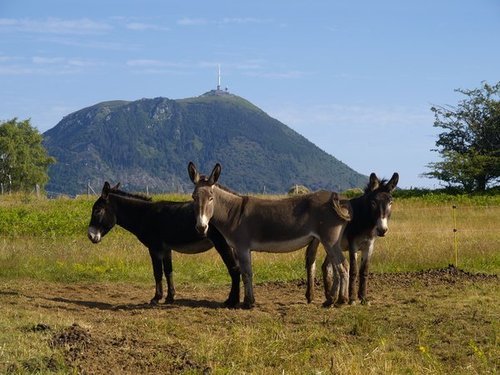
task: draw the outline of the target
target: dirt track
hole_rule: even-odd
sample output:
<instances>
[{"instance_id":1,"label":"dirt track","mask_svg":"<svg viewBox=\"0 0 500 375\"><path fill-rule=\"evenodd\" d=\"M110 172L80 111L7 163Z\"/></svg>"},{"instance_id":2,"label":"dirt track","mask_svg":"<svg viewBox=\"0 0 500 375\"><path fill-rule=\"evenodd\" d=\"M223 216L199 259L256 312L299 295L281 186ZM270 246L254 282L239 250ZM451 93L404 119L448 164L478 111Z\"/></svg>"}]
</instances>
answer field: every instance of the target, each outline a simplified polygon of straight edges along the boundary
<instances>
[{"instance_id":1,"label":"dirt track","mask_svg":"<svg viewBox=\"0 0 500 375\"><path fill-rule=\"evenodd\" d=\"M41 282L34 285L27 281L4 282L0 291L0 304L8 305L12 311L16 309L34 311L39 320L24 328L28 332L42 335L52 349L59 349L63 354L65 363L80 373L142 373L146 372L167 373L178 373L188 371L199 373L212 373L211 365L195 361L189 348L178 344L176 337L160 334L155 338L154 327L146 335L139 325L150 325L157 321L167 324L168 319L172 320L171 324L180 326L198 324L202 326L213 325L214 329L224 329L225 322L266 314L284 319L296 309L308 309L304 296L305 286L303 281L288 283L277 282L256 285L255 292L257 303L253 311L225 309L222 303L228 291L226 287L206 288L179 286L175 304L152 307L147 302L153 295L153 287L112 283L100 284L72 284L68 285ZM415 298L404 291L416 287L424 293L438 285L446 285L458 288L471 283L496 282L498 276L469 274L451 267L443 269L401 274L372 274L369 283L369 293L374 305L403 304ZM317 284L314 304L318 310L323 300L321 287ZM59 365L53 357L46 357L46 366L56 371ZM19 364L10 365L9 371L19 371ZM23 363L23 368L30 370L30 363ZM158 362L158 355L166 359Z\"/></svg>"}]
</instances>

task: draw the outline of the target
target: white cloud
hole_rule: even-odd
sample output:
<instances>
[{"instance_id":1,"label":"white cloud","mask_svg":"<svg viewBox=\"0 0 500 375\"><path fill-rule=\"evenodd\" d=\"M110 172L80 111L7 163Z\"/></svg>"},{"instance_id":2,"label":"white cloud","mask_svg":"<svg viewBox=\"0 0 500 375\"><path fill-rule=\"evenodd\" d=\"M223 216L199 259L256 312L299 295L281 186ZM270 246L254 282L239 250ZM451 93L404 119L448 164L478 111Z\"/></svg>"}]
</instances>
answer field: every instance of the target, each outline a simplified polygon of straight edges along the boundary
<instances>
[{"instance_id":1,"label":"white cloud","mask_svg":"<svg viewBox=\"0 0 500 375\"><path fill-rule=\"evenodd\" d=\"M64 58L56 57L51 58L35 56L35 57L32 58L32 62L35 64L57 64L64 63L65 59Z\"/></svg>"},{"instance_id":2,"label":"white cloud","mask_svg":"<svg viewBox=\"0 0 500 375\"><path fill-rule=\"evenodd\" d=\"M134 60L129 60L126 62L127 66L138 67L172 67L183 68L189 65L187 64L179 63L159 60L153 59L136 59Z\"/></svg>"},{"instance_id":3,"label":"white cloud","mask_svg":"<svg viewBox=\"0 0 500 375\"><path fill-rule=\"evenodd\" d=\"M106 65L105 62L97 60L74 57L73 58L59 57L34 56L30 58L15 57L3 58L0 55L0 75L57 75L72 74L81 72L86 68Z\"/></svg>"},{"instance_id":4,"label":"white cloud","mask_svg":"<svg viewBox=\"0 0 500 375\"><path fill-rule=\"evenodd\" d=\"M186 18L179 19L177 22L178 25L185 26L194 26L205 25L209 23L206 19L200 18L192 18L184 17Z\"/></svg>"},{"instance_id":5,"label":"white cloud","mask_svg":"<svg viewBox=\"0 0 500 375\"><path fill-rule=\"evenodd\" d=\"M208 20L204 18L195 18L185 17L178 20L176 24L183 26L201 26L210 24L221 25L232 25L258 24L269 23L273 21L270 19L262 19L251 17L225 17L221 19L217 20Z\"/></svg>"},{"instance_id":6,"label":"white cloud","mask_svg":"<svg viewBox=\"0 0 500 375\"><path fill-rule=\"evenodd\" d=\"M168 27L160 25L144 23L136 22L132 22L127 24L126 23L126 28L130 30L139 31L153 30L154 31L166 31L170 30Z\"/></svg>"},{"instance_id":7,"label":"white cloud","mask_svg":"<svg viewBox=\"0 0 500 375\"><path fill-rule=\"evenodd\" d=\"M89 40L85 41L81 40L73 39L70 37L54 36L56 37L44 37L43 40L49 42L69 46L85 48L104 50L127 51L135 51L139 49L138 45L128 43L128 44L114 42L110 42L98 40Z\"/></svg>"},{"instance_id":8,"label":"white cloud","mask_svg":"<svg viewBox=\"0 0 500 375\"><path fill-rule=\"evenodd\" d=\"M330 105L318 105L306 108L286 107L279 108L273 111L274 115L286 124L294 124L298 126L303 126L309 124L315 124L321 126L333 125L370 127L393 126L402 126L420 123L432 124L432 114L428 111L414 109L403 107L393 107L385 108L369 106L332 104Z\"/></svg>"},{"instance_id":9,"label":"white cloud","mask_svg":"<svg viewBox=\"0 0 500 375\"><path fill-rule=\"evenodd\" d=\"M28 32L40 34L75 34L79 35L88 34L99 34L108 31L113 28L109 24L101 22L94 21L86 18L69 20L65 20L57 18L48 18L43 20L26 18L20 19L0 18L0 30L19 32Z\"/></svg>"},{"instance_id":10,"label":"white cloud","mask_svg":"<svg viewBox=\"0 0 500 375\"><path fill-rule=\"evenodd\" d=\"M12 56L0 55L0 63L9 62L17 60L20 58Z\"/></svg>"},{"instance_id":11,"label":"white cloud","mask_svg":"<svg viewBox=\"0 0 500 375\"><path fill-rule=\"evenodd\" d=\"M237 24L262 23L266 23L271 22L271 20L254 18L250 17L246 17L240 18L236 17L234 18L223 18L222 21L223 24Z\"/></svg>"}]
</instances>

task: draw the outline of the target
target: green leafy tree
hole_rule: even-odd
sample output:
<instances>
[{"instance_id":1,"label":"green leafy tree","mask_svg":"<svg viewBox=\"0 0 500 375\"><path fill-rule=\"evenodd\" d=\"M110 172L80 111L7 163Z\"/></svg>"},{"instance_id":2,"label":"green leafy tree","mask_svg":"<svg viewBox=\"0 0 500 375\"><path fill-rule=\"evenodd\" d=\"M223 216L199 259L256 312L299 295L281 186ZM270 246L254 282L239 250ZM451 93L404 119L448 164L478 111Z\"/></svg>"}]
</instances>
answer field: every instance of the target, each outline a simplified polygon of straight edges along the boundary
<instances>
[{"instance_id":1,"label":"green leafy tree","mask_svg":"<svg viewBox=\"0 0 500 375\"><path fill-rule=\"evenodd\" d=\"M29 120L19 121L15 118L5 122L0 122L0 182L14 191L31 191L37 183L43 188L48 180L48 176L47 171L50 164L55 162L54 158L50 157L42 144L42 136L36 128L32 127Z\"/></svg>"},{"instance_id":2,"label":"green leafy tree","mask_svg":"<svg viewBox=\"0 0 500 375\"><path fill-rule=\"evenodd\" d=\"M461 187L468 191L483 191L488 187L499 183L500 175L500 82L492 86L482 81L482 87L471 90L455 89L466 97L455 106L435 106L431 107L435 117L434 127L444 128L444 132L440 133L436 142L437 149L433 150L439 152L442 157L441 161L428 164L429 171L423 175L446 182L450 186Z\"/></svg>"}]
</instances>

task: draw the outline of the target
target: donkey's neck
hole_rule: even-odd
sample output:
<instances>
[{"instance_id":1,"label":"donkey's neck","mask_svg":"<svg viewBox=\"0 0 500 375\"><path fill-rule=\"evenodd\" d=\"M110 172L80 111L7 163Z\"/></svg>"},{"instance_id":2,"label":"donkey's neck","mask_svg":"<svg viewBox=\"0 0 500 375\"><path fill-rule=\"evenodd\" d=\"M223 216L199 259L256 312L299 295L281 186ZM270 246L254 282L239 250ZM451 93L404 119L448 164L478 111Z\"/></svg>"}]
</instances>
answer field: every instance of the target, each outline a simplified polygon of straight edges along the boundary
<instances>
[{"instance_id":1,"label":"donkey's neck","mask_svg":"<svg viewBox=\"0 0 500 375\"><path fill-rule=\"evenodd\" d=\"M145 214L150 208L152 203L148 201L144 201L137 199L128 198L117 195L110 195L110 198L115 207L115 212L117 220L117 224L134 234L138 235L143 226L143 221Z\"/></svg>"},{"instance_id":2,"label":"donkey's neck","mask_svg":"<svg viewBox=\"0 0 500 375\"><path fill-rule=\"evenodd\" d=\"M223 233L227 231L232 223L238 222L244 206L245 197L243 197L214 185L213 187L214 191L214 199L215 199L213 216L211 220L218 229Z\"/></svg>"},{"instance_id":3,"label":"donkey's neck","mask_svg":"<svg viewBox=\"0 0 500 375\"><path fill-rule=\"evenodd\" d=\"M370 203L368 199L368 195L364 195L359 197L351 199L351 205L353 212L353 217L352 221L348 223L348 226L355 230L358 234L365 231L370 231L374 229L376 225L376 221L373 221L370 214Z\"/></svg>"}]
</instances>

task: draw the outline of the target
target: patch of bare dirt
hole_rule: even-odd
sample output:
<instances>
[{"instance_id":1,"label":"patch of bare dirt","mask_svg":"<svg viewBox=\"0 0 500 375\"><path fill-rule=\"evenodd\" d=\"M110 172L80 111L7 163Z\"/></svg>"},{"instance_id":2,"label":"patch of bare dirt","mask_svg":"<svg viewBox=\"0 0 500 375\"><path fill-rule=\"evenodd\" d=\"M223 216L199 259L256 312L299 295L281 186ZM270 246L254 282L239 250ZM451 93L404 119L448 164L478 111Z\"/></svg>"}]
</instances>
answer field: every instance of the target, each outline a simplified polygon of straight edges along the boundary
<instances>
[{"instance_id":1,"label":"patch of bare dirt","mask_svg":"<svg viewBox=\"0 0 500 375\"><path fill-rule=\"evenodd\" d=\"M443 284L452 284L472 282L491 281L498 280L498 275L492 274L468 272L455 267L452 263L447 267L436 269L430 269L412 272L384 273L369 274L369 285L380 286L384 284L389 284L393 287L406 287L413 286L417 281L424 285ZM298 285L305 288L306 284L305 280L299 280ZM319 279L316 279L316 285L320 286L321 283Z\"/></svg>"},{"instance_id":2,"label":"patch of bare dirt","mask_svg":"<svg viewBox=\"0 0 500 375\"><path fill-rule=\"evenodd\" d=\"M108 369L112 372L127 373L166 373L170 374L191 371L199 373L211 373L210 368L197 363L191 359L188 351L182 348L155 342L146 341L138 337L105 337L92 334L90 330L75 323L54 334L48 343L52 347L62 349L66 363L70 367L75 369L80 374L88 374L99 373L104 369ZM169 359L165 361L157 361L154 357L158 355Z\"/></svg>"},{"instance_id":3,"label":"patch of bare dirt","mask_svg":"<svg viewBox=\"0 0 500 375\"><path fill-rule=\"evenodd\" d=\"M437 284L451 284L486 281L494 280L498 280L498 276L484 273L473 273L462 270L450 264L449 266L444 268L423 270L414 272L394 273L386 273L370 275L370 282L372 279L374 283L389 283L392 285L398 285L404 287L415 285L415 282L419 282L426 286Z\"/></svg>"}]
</instances>

